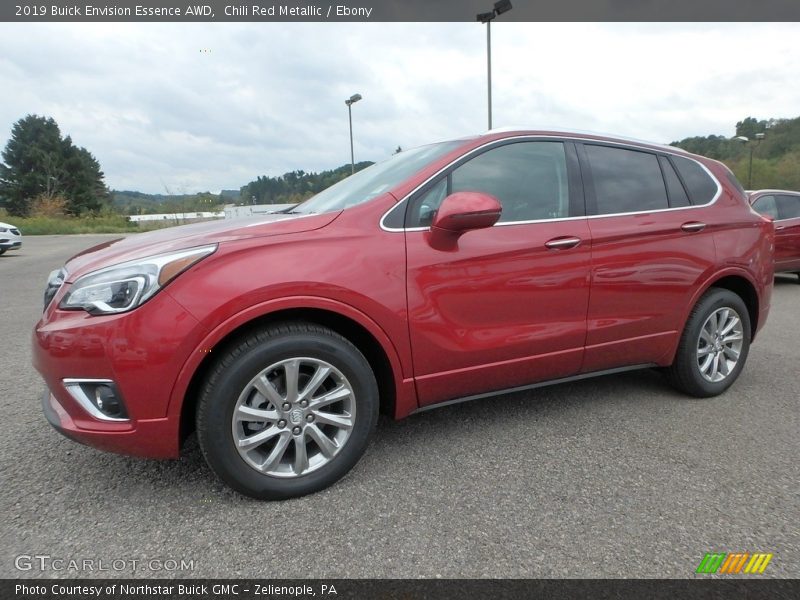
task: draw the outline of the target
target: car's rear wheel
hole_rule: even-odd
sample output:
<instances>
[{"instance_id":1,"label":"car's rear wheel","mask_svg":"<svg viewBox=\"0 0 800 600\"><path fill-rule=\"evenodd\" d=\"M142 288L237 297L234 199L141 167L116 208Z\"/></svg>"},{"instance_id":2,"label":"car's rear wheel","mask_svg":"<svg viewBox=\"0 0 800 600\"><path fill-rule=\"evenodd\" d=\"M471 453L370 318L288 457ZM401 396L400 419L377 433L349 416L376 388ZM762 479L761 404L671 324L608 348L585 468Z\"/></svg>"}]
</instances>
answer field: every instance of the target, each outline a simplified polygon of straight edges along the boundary
<instances>
[{"instance_id":1,"label":"car's rear wheel","mask_svg":"<svg viewBox=\"0 0 800 600\"><path fill-rule=\"evenodd\" d=\"M698 397L711 397L724 392L739 376L748 356L751 334L751 324L747 307L738 295L726 289L711 288L698 302L692 311L681 337L674 362L666 371L668 378L674 387L687 394Z\"/></svg>"},{"instance_id":2,"label":"car's rear wheel","mask_svg":"<svg viewBox=\"0 0 800 600\"><path fill-rule=\"evenodd\" d=\"M344 476L357 462L366 448L378 414L378 388L369 364L359 350L343 337L324 327L306 323L291 323L271 327L250 335L224 354L208 376L198 404L197 429L200 445L207 462L219 477L239 492L260 499L280 499L303 495L323 489Z\"/></svg>"}]
</instances>

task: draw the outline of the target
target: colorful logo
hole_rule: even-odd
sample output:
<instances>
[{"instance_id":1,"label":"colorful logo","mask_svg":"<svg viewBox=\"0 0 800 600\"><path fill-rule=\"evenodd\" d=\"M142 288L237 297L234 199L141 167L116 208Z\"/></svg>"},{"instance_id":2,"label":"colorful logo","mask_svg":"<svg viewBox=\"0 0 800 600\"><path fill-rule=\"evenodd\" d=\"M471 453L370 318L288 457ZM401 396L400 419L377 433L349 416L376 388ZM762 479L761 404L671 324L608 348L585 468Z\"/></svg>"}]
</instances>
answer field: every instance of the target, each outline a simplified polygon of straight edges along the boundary
<instances>
[{"instance_id":1,"label":"colorful logo","mask_svg":"<svg viewBox=\"0 0 800 600\"><path fill-rule=\"evenodd\" d=\"M706 553L703 559L697 568L695 573L710 574L718 573L721 574L737 574L741 573L750 574L762 574L773 557L773 553L753 553L745 552L743 553Z\"/></svg>"}]
</instances>

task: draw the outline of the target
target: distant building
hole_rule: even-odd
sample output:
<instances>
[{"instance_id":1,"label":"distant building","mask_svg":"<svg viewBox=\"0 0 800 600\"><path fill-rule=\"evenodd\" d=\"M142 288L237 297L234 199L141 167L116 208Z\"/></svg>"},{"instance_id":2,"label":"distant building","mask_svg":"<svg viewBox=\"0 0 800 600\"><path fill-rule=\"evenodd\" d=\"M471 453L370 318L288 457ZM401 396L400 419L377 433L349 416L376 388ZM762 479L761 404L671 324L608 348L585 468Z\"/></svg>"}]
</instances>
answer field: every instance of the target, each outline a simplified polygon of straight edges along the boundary
<instances>
[{"instance_id":1,"label":"distant building","mask_svg":"<svg viewBox=\"0 0 800 600\"><path fill-rule=\"evenodd\" d=\"M140 223L145 222L160 222L176 224L181 224L223 218L226 216L224 212L189 212L185 213L165 213L153 214L131 215L127 218L132 222Z\"/></svg>"},{"instance_id":2,"label":"distant building","mask_svg":"<svg viewBox=\"0 0 800 600\"><path fill-rule=\"evenodd\" d=\"M229 219L260 216L284 211L297 205L294 203L288 204L272 204L250 205L234 206L236 205L226 205L224 208L224 215L225 219Z\"/></svg>"}]
</instances>

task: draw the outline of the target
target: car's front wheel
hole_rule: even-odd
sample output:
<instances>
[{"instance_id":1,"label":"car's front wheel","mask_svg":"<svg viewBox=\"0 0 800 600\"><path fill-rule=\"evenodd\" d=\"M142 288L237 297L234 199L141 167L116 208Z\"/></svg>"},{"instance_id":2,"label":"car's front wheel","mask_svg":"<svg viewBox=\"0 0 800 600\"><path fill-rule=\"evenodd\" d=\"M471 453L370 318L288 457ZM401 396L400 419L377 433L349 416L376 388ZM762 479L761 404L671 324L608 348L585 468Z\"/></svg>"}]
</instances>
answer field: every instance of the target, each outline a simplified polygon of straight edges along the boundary
<instances>
[{"instance_id":1,"label":"car's front wheel","mask_svg":"<svg viewBox=\"0 0 800 600\"><path fill-rule=\"evenodd\" d=\"M666 371L668 378L674 387L687 394L698 397L711 397L722 393L737 379L747 359L751 337L751 325L748 310L740 296L726 289L711 288L698 302L692 311L682 335L674 362Z\"/></svg>"},{"instance_id":2,"label":"car's front wheel","mask_svg":"<svg viewBox=\"0 0 800 600\"><path fill-rule=\"evenodd\" d=\"M207 462L220 478L241 493L260 499L280 499L304 495L327 487L345 475L357 462L365 450L377 420L379 399L376 380L368 362L358 349L346 339L329 329L311 323L289 323L270 327L249 335L223 354L207 378L199 400L197 415L197 431L200 445Z\"/></svg>"}]
</instances>

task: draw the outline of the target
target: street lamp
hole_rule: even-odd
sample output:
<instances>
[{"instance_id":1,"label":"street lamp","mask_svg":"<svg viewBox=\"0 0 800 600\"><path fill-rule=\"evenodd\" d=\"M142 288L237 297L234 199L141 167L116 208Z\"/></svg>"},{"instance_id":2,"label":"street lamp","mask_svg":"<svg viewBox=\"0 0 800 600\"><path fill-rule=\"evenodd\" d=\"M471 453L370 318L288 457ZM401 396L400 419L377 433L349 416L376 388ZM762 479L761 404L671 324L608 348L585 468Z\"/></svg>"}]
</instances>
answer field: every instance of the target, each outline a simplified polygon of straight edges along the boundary
<instances>
[{"instance_id":1,"label":"street lamp","mask_svg":"<svg viewBox=\"0 0 800 600\"><path fill-rule=\"evenodd\" d=\"M362 99L362 96L357 93L348 98L345 102L348 108L349 123L350 135L351 157L351 174L355 173L354 164L353 134L352 125L352 104Z\"/></svg>"},{"instance_id":2,"label":"street lamp","mask_svg":"<svg viewBox=\"0 0 800 600\"><path fill-rule=\"evenodd\" d=\"M748 145L749 147L749 156L748 179L748 190L752 190L752 178L753 156L754 146L750 144L751 140L745 136L736 136L734 139ZM761 141L765 138L765 133L756 133L755 138L757 142L756 146L760 145Z\"/></svg>"},{"instance_id":3,"label":"street lamp","mask_svg":"<svg viewBox=\"0 0 800 600\"><path fill-rule=\"evenodd\" d=\"M476 20L487 25L487 75L488 83L487 88L488 92L488 129L492 130L492 95L491 72L491 36L490 29L491 21L500 15L512 9L512 5L510 0L501 0L495 2L493 10L488 12L480 13L476 15Z\"/></svg>"}]
</instances>

